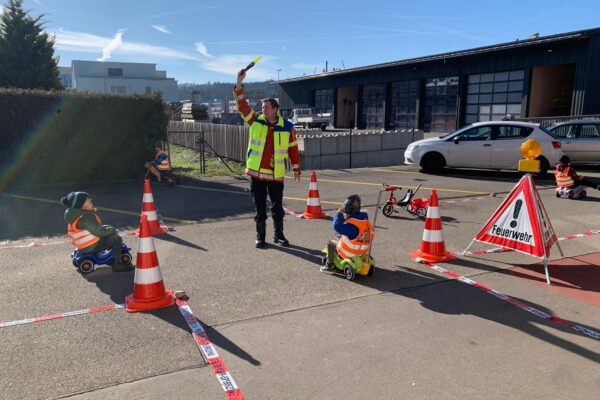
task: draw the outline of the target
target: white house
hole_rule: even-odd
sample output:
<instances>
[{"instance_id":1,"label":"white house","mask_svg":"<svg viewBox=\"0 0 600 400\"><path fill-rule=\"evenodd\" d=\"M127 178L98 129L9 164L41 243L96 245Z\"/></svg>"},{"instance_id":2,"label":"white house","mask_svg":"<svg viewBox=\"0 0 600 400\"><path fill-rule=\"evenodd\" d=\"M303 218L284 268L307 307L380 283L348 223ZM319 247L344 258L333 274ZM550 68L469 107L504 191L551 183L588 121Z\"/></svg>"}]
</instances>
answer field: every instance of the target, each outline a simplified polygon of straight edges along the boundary
<instances>
[{"instance_id":1,"label":"white house","mask_svg":"<svg viewBox=\"0 0 600 400\"><path fill-rule=\"evenodd\" d=\"M142 63L108 62L73 60L70 68L61 66L61 76L70 74L71 90L112 94L151 94L157 92L162 93L163 101L179 101L177 82L174 78L167 78L166 71L156 70L156 64Z\"/></svg>"}]
</instances>

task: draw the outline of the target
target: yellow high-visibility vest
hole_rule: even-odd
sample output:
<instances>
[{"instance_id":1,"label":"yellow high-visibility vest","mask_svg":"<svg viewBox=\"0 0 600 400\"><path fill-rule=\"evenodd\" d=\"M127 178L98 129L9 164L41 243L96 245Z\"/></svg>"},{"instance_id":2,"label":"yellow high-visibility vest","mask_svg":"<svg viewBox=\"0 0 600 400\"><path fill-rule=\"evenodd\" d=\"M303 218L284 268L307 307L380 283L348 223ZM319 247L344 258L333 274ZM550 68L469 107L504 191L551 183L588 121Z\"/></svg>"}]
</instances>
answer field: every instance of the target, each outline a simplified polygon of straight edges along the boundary
<instances>
[{"instance_id":1,"label":"yellow high-visibility vest","mask_svg":"<svg viewBox=\"0 0 600 400\"><path fill-rule=\"evenodd\" d=\"M285 173L285 161L288 157L288 152L289 148L297 144L297 142L290 142L290 138L293 125L290 121L283 119L278 113L278 121L274 129L273 135L274 149L273 159L271 163L272 169L261 168L261 162L266 142L266 138L269 127L264 115L260 114L250 127L250 134L247 155L246 167L251 170L264 174L272 175L276 179L283 178Z\"/></svg>"}]
</instances>

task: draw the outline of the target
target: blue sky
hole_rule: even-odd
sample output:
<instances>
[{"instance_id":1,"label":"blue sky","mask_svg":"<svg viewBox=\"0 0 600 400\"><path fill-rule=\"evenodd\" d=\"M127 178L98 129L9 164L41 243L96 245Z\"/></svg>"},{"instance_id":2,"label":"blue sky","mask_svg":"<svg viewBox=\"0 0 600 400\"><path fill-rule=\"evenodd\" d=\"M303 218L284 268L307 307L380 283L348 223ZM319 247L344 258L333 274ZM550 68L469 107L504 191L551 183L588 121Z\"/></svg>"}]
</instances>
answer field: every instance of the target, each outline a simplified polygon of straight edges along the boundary
<instances>
[{"instance_id":1,"label":"blue sky","mask_svg":"<svg viewBox=\"0 0 600 400\"><path fill-rule=\"evenodd\" d=\"M24 5L34 16L45 14L45 29L56 36L56 50L61 66L69 66L72 60L96 60L155 63L157 67L182 83L202 83L210 81L234 81L236 72L257 56L262 55L262 60L248 74L248 80L257 80L295 77L322 71L327 60L330 68L350 68L527 38L535 31L542 36L600 26L600 1L514 1L381 1L375 0L313 1L242 1L72 0L25 0Z\"/></svg>"}]
</instances>

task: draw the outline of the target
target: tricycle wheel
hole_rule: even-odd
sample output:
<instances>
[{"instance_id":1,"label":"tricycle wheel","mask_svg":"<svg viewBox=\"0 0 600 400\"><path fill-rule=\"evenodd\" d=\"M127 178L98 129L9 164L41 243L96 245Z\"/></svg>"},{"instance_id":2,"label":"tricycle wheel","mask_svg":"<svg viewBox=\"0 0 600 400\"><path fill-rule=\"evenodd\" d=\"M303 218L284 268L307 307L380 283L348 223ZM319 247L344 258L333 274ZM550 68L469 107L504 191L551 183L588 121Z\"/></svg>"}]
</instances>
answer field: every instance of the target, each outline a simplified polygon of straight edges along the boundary
<instances>
[{"instance_id":1,"label":"tricycle wheel","mask_svg":"<svg viewBox=\"0 0 600 400\"><path fill-rule=\"evenodd\" d=\"M574 197L574 193L571 189L568 193L568 197L569 199L573 199Z\"/></svg>"},{"instance_id":2,"label":"tricycle wheel","mask_svg":"<svg viewBox=\"0 0 600 400\"><path fill-rule=\"evenodd\" d=\"M557 190L556 195L556 197L559 198L561 197L560 191L559 193Z\"/></svg>"},{"instance_id":3,"label":"tricycle wheel","mask_svg":"<svg viewBox=\"0 0 600 400\"><path fill-rule=\"evenodd\" d=\"M347 279L351 281L355 280L356 274L354 270L351 266L347 265L346 265L344 269L344 274L346 278Z\"/></svg>"},{"instance_id":4,"label":"tricycle wheel","mask_svg":"<svg viewBox=\"0 0 600 400\"><path fill-rule=\"evenodd\" d=\"M78 269L82 274L87 274L93 271L94 269L94 264L92 261L88 260L84 260L79 264Z\"/></svg>"},{"instance_id":5,"label":"tricycle wheel","mask_svg":"<svg viewBox=\"0 0 600 400\"><path fill-rule=\"evenodd\" d=\"M587 195L587 193L584 189L582 192L581 190L580 197L581 198L585 198Z\"/></svg>"},{"instance_id":6,"label":"tricycle wheel","mask_svg":"<svg viewBox=\"0 0 600 400\"><path fill-rule=\"evenodd\" d=\"M427 209L424 207L419 207L416 211L416 215L420 218L425 218L427 214Z\"/></svg>"},{"instance_id":7,"label":"tricycle wheel","mask_svg":"<svg viewBox=\"0 0 600 400\"><path fill-rule=\"evenodd\" d=\"M385 204L382 209L382 213L386 216L389 217L393 214L394 208L393 204L387 203L389 204Z\"/></svg>"},{"instance_id":8,"label":"tricycle wheel","mask_svg":"<svg viewBox=\"0 0 600 400\"><path fill-rule=\"evenodd\" d=\"M132 261L132 257L130 254L126 253L125 253L121 255L120 263L124 265L130 265Z\"/></svg>"}]
</instances>

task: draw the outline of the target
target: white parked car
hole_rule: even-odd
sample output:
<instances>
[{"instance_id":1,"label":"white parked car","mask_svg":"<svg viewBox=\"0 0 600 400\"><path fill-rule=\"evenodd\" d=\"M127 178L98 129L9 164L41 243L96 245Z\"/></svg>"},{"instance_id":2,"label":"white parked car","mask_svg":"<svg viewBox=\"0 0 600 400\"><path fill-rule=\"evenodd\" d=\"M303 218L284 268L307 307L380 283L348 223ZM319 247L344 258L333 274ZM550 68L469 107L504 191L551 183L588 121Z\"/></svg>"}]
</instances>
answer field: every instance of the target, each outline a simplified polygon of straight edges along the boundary
<instances>
[{"instance_id":1,"label":"white parked car","mask_svg":"<svg viewBox=\"0 0 600 400\"><path fill-rule=\"evenodd\" d=\"M600 120L573 120L571 121L558 123L546 128L551 135L561 142L562 149L567 156L569 156L572 163L600 163Z\"/></svg>"},{"instance_id":2,"label":"white parked car","mask_svg":"<svg viewBox=\"0 0 600 400\"><path fill-rule=\"evenodd\" d=\"M549 168L554 166L563 154L560 142L547 133L539 124L507 121L491 121L489 122L478 122L464 127L456 131L440 137L424 139L411 143L404 152L405 164L420 165L424 171L434 172L439 171L445 167L458 168L479 168L501 170L517 170L519 161L522 157L519 148L526 139L534 139L539 142L542 148L542 153L539 157L540 162L541 174L546 173Z\"/></svg>"}]
</instances>

